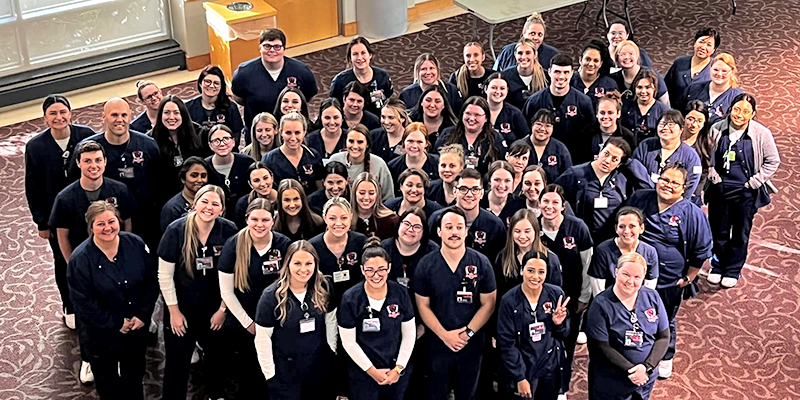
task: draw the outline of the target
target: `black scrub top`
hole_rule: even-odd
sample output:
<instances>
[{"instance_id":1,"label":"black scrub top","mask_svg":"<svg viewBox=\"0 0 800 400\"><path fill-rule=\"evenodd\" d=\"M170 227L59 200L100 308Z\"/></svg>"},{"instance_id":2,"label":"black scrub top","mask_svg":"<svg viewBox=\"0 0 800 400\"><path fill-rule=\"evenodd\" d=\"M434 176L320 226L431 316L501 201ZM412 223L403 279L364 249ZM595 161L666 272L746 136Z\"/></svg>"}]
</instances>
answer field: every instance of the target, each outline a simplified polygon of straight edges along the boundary
<instances>
[{"instance_id":1,"label":"black scrub top","mask_svg":"<svg viewBox=\"0 0 800 400\"><path fill-rule=\"evenodd\" d=\"M509 103L504 103L500 112L497 116L493 128L503 136L509 146L516 140L527 136L531 134L531 126L523 115L520 109Z\"/></svg>"},{"instance_id":2,"label":"black scrub top","mask_svg":"<svg viewBox=\"0 0 800 400\"><path fill-rule=\"evenodd\" d=\"M186 200L181 191L171 198L163 207L160 216L160 229L162 234L172 222L187 214L193 208L193 204Z\"/></svg>"},{"instance_id":3,"label":"black scrub top","mask_svg":"<svg viewBox=\"0 0 800 400\"><path fill-rule=\"evenodd\" d=\"M478 78L474 78L468 75L467 79L468 91L467 93L462 93L462 98L467 99L473 96L484 97L484 83L487 77L496 71L490 68L484 68L485 70L484 74ZM458 70L451 74L448 80L448 83L457 87L457 76Z\"/></svg>"},{"instance_id":4,"label":"black scrub top","mask_svg":"<svg viewBox=\"0 0 800 400\"><path fill-rule=\"evenodd\" d=\"M336 257L328 248L324 240L324 232L311 239L310 242L317 252L320 259L320 270L333 284L333 288L338 295L335 298L335 304L339 303L343 294L357 283L362 281L361 264L361 257L366 240L366 236L357 232L348 232L347 242L344 251L340 257ZM345 273L349 273L348 279L343 279L347 274Z\"/></svg>"},{"instance_id":5,"label":"black scrub top","mask_svg":"<svg viewBox=\"0 0 800 400\"><path fill-rule=\"evenodd\" d=\"M240 198L249 194L251 190L249 183L249 175L248 170L251 164L255 162L251 157L240 153L231 153L234 157L233 163L227 177L216 170L212 161L214 156L209 156L205 160L211 168L211 172L215 173L218 181L221 182L226 195L226 208L225 215L232 219L234 208Z\"/></svg>"},{"instance_id":6,"label":"black scrub top","mask_svg":"<svg viewBox=\"0 0 800 400\"><path fill-rule=\"evenodd\" d=\"M485 209L479 209L479 216L470 224L465 242L467 247L477 251L491 259L495 259L504 247L507 236L507 231L506 224L493 214ZM445 209L443 209L433 213L428 222L431 239L441 244L441 239L436 232L439 225L439 219Z\"/></svg>"},{"instance_id":7,"label":"black scrub top","mask_svg":"<svg viewBox=\"0 0 800 400\"><path fill-rule=\"evenodd\" d=\"M605 279L606 288L612 287L615 284L617 263L622 254L614 237L605 241L597 246L594 250L591 263L588 272L589 276L599 279ZM640 241L636 249L636 253L640 254L645 260L647 265L645 279L650 280L658 278L658 255L656 249L652 246L644 242Z\"/></svg>"},{"instance_id":8,"label":"black scrub top","mask_svg":"<svg viewBox=\"0 0 800 400\"><path fill-rule=\"evenodd\" d=\"M365 99L365 105L364 109L374 114L379 115L381 109L394 92L392 81L387 71L377 67L372 66L373 76L370 82L364 83L369 93L369 99ZM337 99L344 105L344 89L347 84L357 80L354 72L351 68L342 71L333 77L330 86L330 91L329 96Z\"/></svg>"},{"instance_id":9,"label":"black scrub top","mask_svg":"<svg viewBox=\"0 0 800 400\"><path fill-rule=\"evenodd\" d=\"M279 147L264 155L261 161L270 167L273 173L275 182L279 182L284 179L294 179L301 183L307 195L316 189L316 183L322 175L322 161L321 156L309 148L304 146L303 153L297 167L292 164Z\"/></svg>"},{"instance_id":10,"label":"black scrub top","mask_svg":"<svg viewBox=\"0 0 800 400\"><path fill-rule=\"evenodd\" d=\"M552 138L557 139L566 145L571 154L577 154L584 145L586 139L581 136L584 128L594 122L596 114L589 97L571 87L558 109L554 108L554 103L550 88L546 87L530 96L522 109L524 117L529 120L539 110L543 108L551 110L557 115L553 129Z\"/></svg>"},{"instance_id":11,"label":"black scrub top","mask_svg":"<svg viewBox=\"0 0 800 400\"><path fill-rule=\"evenodd\" d=\"M316 154L322 155L323 164L327 162L327 161L332 155L342 151L346 151L346 132L344 128L342 128L341 134L333 152L329 153L326 151L326 147L322 135L322 128L314 131L308 134L305 139L306 145L316 152Z\"/></svg>"},{"instance_id":12,"label":"black scrub top","mask_svg":"<svg viewBox=\"0 0 800 400\"><path fill-rule=\"evenodd\" d=\"M390 161L399 156L402 155L403 144L402 140L398 141L394 146L390 146L388 138L388 134L385 129L381 127L370 131L372 142L372 154L382 158L388 165Z\"/></svg>"}]
</instances>

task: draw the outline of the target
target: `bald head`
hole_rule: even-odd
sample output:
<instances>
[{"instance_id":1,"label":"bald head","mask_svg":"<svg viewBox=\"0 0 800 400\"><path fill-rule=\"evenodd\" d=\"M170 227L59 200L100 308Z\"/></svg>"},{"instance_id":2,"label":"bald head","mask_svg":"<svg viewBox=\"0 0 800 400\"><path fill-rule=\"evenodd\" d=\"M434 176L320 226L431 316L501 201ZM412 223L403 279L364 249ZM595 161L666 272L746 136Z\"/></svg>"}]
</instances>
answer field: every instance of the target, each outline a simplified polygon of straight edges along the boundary
<instances>
[{"instance_id":1,"label":"bald head","mask_svg":"<svg viewBox=\"0 0 800 400\"><path fill-rule=\"evenodd\" d=\"M128 136L128 129L131 118L131 112L129 104L121 98L116 97L107 101L104 105L102 119L103 117L106 132L106 136L112 135L119 138Z\"/></svg>"}]
</instances>

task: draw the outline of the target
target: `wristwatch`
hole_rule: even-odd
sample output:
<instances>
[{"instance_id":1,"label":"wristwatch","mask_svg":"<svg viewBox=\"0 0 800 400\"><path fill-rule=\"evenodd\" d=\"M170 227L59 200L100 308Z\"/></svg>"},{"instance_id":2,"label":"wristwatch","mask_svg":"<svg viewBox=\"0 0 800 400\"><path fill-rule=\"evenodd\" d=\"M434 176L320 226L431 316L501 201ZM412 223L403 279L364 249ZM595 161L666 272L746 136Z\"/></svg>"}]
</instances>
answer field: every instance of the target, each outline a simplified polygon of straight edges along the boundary
<instances>
[{"instance_id":1,"label":"wristwatch","mask_svg":"<svg viewBox=\"0 0 800 400\"><path fill-rule=\"evenodd\" d=\"M405 371L405 368L399 365L397 365L396 367L395 365L394 371L398 373L399 376L403 376Z\"/></svg>"},{"instance_id":2,"label":"wristwatch","mask_svg":"<svg viewBox=\"0 0 800 400\"><path fill-rule=\"evenodd\" d=\"M474 336L475 332L468 327L466 327L465 330L466 336L467 334L468 339L470 339Z\"/></svg>"},{"instance_id":3,"label":"wristwatch","mask_svg":"<svg viewBox=\"0 0 800 400\"><path fill-rule=\"evenodd\" d=\"M652 366L645 364L646 369L646 373L649 375L651 375L655 369L655 366Z\"/></svg>"},{"instance_id":4,"label":"wristwatch","mask_svg":"<svg viewBox=\"0 0 800 400\"><path fill-rule=\"evenodd\" d=\"M691 283L691 280L688 275L684 275L682 278L686 283L687 284Z\"/></svg>"}]
</instances>

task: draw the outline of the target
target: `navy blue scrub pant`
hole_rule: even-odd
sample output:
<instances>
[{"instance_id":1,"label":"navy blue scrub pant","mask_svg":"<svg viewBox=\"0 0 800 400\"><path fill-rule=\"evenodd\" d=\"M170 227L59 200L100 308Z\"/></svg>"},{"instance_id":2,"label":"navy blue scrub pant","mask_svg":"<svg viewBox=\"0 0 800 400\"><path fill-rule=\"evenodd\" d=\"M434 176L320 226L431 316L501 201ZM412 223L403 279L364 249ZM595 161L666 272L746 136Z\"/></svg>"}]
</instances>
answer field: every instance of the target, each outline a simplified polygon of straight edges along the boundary
<instances>
[{"instance_id":1,"label":"navy blue scrub pant","mask_svg":"<svg viewBox=\"0 0 800 400\"><path fill-rule=\"evenodd\" d=\"M610 396L605 390L599 389L593 389L591 384L589 390L589 400L647 400L649 399L656 380L652 380L652 381L635 389L629 393L622 394L616 393Z\"/></svg>"},{"instance_id":2,"label":"navy blue scrub pant","mask_svg":"<svg viewBox=\"0 0 800 400\"><path fill-rule=\"evenodd\" d=\"M562 382L561 387L561 393L567 393L569 390L572 374L572 367L577 339L577 337L580 331L581 320L584 313L577 313L577 307L578 301L569 300L571 302L567 305L569 313L568 318L570 318L570 326L575 328L569 329L569 335L564 338L563 342L566 354L566 358L561 377ZM577 299L579 296L572 296L571 299Z\"/></svg>"},{"instance_id":3,"label":"navy blue scrub pant","mask_svg":"<svg viewBox=\"0 0 800 400\"><path fill-rule=\"evenodd\" d=\"M255 347L255 336L245 329L234 316L229 315L222 330L225 340L223 353L230 359L225 365L228 372L224 375L236 384L236 395L231 399L249 399L254 398L267 399L267 383L259 364Z\"/></svg>"},{"instance_id":4,"label":"navy blue scrub pant","mask_svg":"<svg viewBox=\"0 0 800 400\"><path fill-rule=\"evenodd\" d=\"M480 331L472 337L464 348L457 352L451 351L437 336L429 338L430 373L429 374L427 398L431 400L445 400L451 387L454 391L455 400L474 400L479 378L485 342L485 335Z\"/></svg>"},{"instance_id":5,"label":"navy blue scrub pant","mask_svg":"<svg viewBox=\"0 0 800 400\"><path fill-rule=\"evenodd\" d=\"M326 343L322 343L326 348L321 350L314 355L308 356L300 356L296 358L284 358L280 356L274 355L275 369L275 376L268 381L269 393L269 400L311 400L334 399L334 392L330 378L332 354Z\"/></svg>"},{"instance_id":6,"label":"navy blue scrub pant","mask_svg":"<svg viewBox=\"0 0 800 400\"><path fill-rule=\"evenodd\" d=\"M123 334L118 332L114 334L113 340L118 341L115 345L113 350L101 351L87 357L91 365L95 380L95 387L100 399L119 400L144 400L143 387L143 380L146 368L145 351L146 353L148 326L142 328Z\"/></svg>"},{"instance_id":7,"label":"navy blue scrub pant","mask_svg":"<svg viewBox=\"0 0 800 400\"><path fill-rule=\"evenodd\" d=\"M708 216L713 238L713 257L711 263L712 267L711 272L720 274L724 277L739 278L747 256L750 235L754 216L757 211L755 204L757 193L752 190L748 190L735 198L725 198L717 194L709 203Z\"/></svg>"},{"instance_id":8,"label":"navy blue scrub pant","mask_svg":"<svg viewBox=\"0 0 800 400\"><path fill-rule=\"evenodd\" d=\"M670 336L669 346L663 359L666 360L670 360L674 357L676 349L676 328L676 317L683 299L684 289L676 285L674 286L656 289L662 299L669 322Z\"/></svg>"},{"instance_id":9,"label":"navy blue scrub pant","mask_svg":"<svg viewBox=\"0 0 800 400\"><path fill-rule=\"evenodd\" d=\"M531 391L533 395L533 400L557 400L561 390L561 384L562 380L560 370L557 370L555 374L551 375L543 376L537 379L530 381ZM524 398L516 394L517 390L517 383L515 382L506 387L506 398L510 400L523 400Z\"/></svg>"},{"instance_id":10,"label":"navy blue scrub pant","mask_svg":"<svg viewBox=\"0 0 800 400\"><path fill-rule=\"evenodd\" d=\"M224 335L221 330L216 331L210 330L210 322L213 312L204 310L193 311L192 308L201 308L188 306L181 310L187 322L188 327L182 337L171 332L170 315L168 308L164 314L165 366L163 388L163 400L186 399L192 354L198 342L203 349L202 370L206 397L216 398L223 397L223 363L225 358L222 354ZM230 315L226 318L235 318Z\"/></svg>"},{"instance_id":11,"label":"navy blue scrub pant","mask_svg":"<svg viewBox=\"0 0 800 400\"><path fill-rule=\"evenodd\" d=\"M48 241L53 254L55 279L59 292L65 314L74 314L74 309L69 294L69 288L67 280L67 270L68 266L67 262L64 258L57 240L57 235L55 231L51 231L49 240Z\"/></svg>"},{"instance_id":12,"label":"navy blue scrub pant","mask_svg":"<svg viewBox=\"0 0 800 400\"><path fill-rule=\"evenodd\" d=\"M350 392L349 400L402 400L408 387L413 367L409 364L402 375L397 382L391 385L379 385L374 379L352 362L348 364Z\"/></svg>"}]
</instances>

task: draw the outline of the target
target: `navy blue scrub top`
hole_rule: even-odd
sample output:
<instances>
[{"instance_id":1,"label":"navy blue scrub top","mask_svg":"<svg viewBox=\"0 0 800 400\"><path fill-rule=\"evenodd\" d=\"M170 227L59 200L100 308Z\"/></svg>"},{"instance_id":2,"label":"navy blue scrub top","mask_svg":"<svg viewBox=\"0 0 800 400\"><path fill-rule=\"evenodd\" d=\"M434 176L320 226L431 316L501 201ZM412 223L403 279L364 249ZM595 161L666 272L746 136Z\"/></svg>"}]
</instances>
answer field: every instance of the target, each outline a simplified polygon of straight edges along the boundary
<instances>
[{"instance_id":1,"label":"navy blue scrub top","mask_svg":"<svg viewBox=\"0 0 800 400\"><path fill-rule=\"evenodd\" d=\"M498 71L502 71L508 68L515 67L517 64L514 51L517 41L504 46L498 55L493 67L494 70ZM539 63L545 71L549 68L551 60L559 51L555 48L545 43L542 43L537 51L537 58Z\"/></svg>"},{"instance_id":2,"label":"navy blue scrub top","mask_svg":"<svg viewBox=\"0 0 800 400\"><path fill-rule=\"evenodd\" d=\"M344 294L337 310L337 324L344 329L355 329L356 335L356 341L376 369L390 369L396 366L402 338L401 323L412 320L415 316L414 307L408 292L404 287L394 281L387 281L387 294L380 310L372 309L362 282L347 290ZM363 332L364 320L369 318L378 318L380 322L380 332Z\"/></svg>"},{"instance_id":3,"label":"navy blue scrub top","mask_svg":"<svg viewBox=\"0 0 800 400\"><path fill-rule=\"evenodd\" d=\"M564 188L566 200L571 204L576 216L585 222L590 231L595 242L600 242L614 235L614 220L617 209L625 202L630 193L626 177L617 170L611 172L602 185L589 162L570 168L554 182ZM606 207L595 207L595 199L602 195L606 203Z\"/></svg>"},{"instance_id":4,"label":"navy blue scrub top","mask_svg":"<svg viewBox=\"0 0 800 400\"><path fill-rule=\"evenodd\" d=\"M503 272L503 266L504 250L498 256L494 264L497 283L498 296L502 297L514 287L522 283L522 278L521 274L514 278L506 277ZM547 249L547 273L545 283L551 284L562 288L563 282L560 261L557 255L551 251ZM518 258L514 258L517 271L521 271L522 266Z\"/></svg>"},{"instance_id":5,"label":"navy blue scrub top","mask_svg":"<svg viewBox=\"0 0 800 400\"><path fill-rule=\"evenodd\" d=\"M435 252L439 252L440 248L435 242L428 240L426 244L420 244L420 247L416 253L410 256L405 257L401 255L397 247L395 238L389 238L381 241L381 247L386 251L389 256L391 271L390 269L388 280L403 283L397 278L408 278L409 286L409 290L413 285L413 281L416 270L422 257Z\"/></svg>"},{"instance_id":6,"label":"navy blue scrub top","mask_svg":"<svg viewBox=\"0 0 800 400\"><path fill-rule=\"evenodd\" d=\"M275 182L279 182L284 179L295 179L303 186L304 190L307 194L317 189L316 184L321 175L322 165L321 157L310 148L303 146L303 154L297 166L293 165L279 147L264 155L261 161L270 167L273 173Z\"/></svg>"},{"instance_id":7,"label":"navy blue scrub top","mask_svg":"<svg viewBox=\"0 0 800 400\"><path fill-rule=\"evenodd\" d=\"M192 121L209 130L214 126L218 124L224 125L231 129L236 144L235 148L238 148L239 140L244 130L244 124L237 104L231 100L227 109L223 110L216 108L212 110L206 110L202 104L202 95L198 95L185 103Z\"/></svg>"},{"instance_id":8,"label":"navy blue scrub top","mask_svg":"<svg viewBox=\"0 0 800 400\"><path fill-rule=\"evenodd\" d=\"M425 205L421 208L428 218L435 212L443 208L443 206L431 199L426 196L425 199ZM397 197L387 201L384 205L389 209L395 212L399 216L399 211L402 203L403 197Z\"/></svg>"},{"instance_id":9,"label":"navy blue scrub top","mask_svg":"<svg viewBox=\"0 0 800 400\"><path fill-rule=\"evenodd\" d=\"M444 182L440 179L432 181L429 187L426 191L425 197L437 203L443 207L451 206L455 204L455 197L451 203L447 204L444 194ZM428 215L430 221L431 215Z\"/></svg>"},{"instance_id":10,"label":"navy blue scrub top","mask_svg":"<svg viewBox=\"0 0 800 400\"><path fill-rule=\"evenodd\" d=\"M532 142L532 137L528 135L525 139L532 149L529 159L528 165L537 165L545 171L547 182L553 182L573 165L573 161L572 156L566 145L559 140L551 137L543 150L541 160L538 156Z\"/></svg>"},{"instance_id":11,"label":"navy blue scrub top","mask_svg":"<svg viewBox=\"0 0 800 400\"><path fill-rule=\"evenodd\" d=\"M193 204L186 200L183 195L182 191L171 198L163 207L160 216L160 229L162 234L172 222L186 215L192 209Z\"/></svg>"},{"instance_id":12,"label":"navy blue scrub top","mask_svg":"<svg viewBox=\"0 0 800 400\"><path fill-rule=\"evenodd\" d=\"M591 146L588 154L582 156L582 159L573 158L574 162L579 164L596 160L603 144L603 134L600 129L599 122L594 122L585 129L584 137L591 138ZM634 134L626 127L622 126L621 121L618 120L617 129L610 137L620 137L626 141L633 152L636 148L638 143Z\"/></svg>"},{"instance_id":13,"label":"navy blue scrub top","mask_svg":"<svg viewBox=\"0 0 800 400\"><path fill-rule=\"evenodd\" d=\"M688 177L684 194L684 198L690 198L694 193L702 173L702 165L699 157L693 147L690 146L684 142L681 142L678 148L665 160L661 160L661 146L660 139L656 137L648 139L640 143L634 152L632 158L640 162L644 167L649 175L651 187L655 187L662 168L669 164L678 162L682 163L688 172Z\"/></svg>"},{"instance_id":14,"label":"navy blue scrub top","mask_svg":"<svg viewBox=\"0 0 800 400\"><path fill-rule=\"evenodd\" d=\"M636 100L632 98L624 102L620 120L619 123L633 132L637 142L640 143L646 139L650 138L657 137L657 126L660 119L663 114L671 108L656 100L653 105L649 108L646 114L642 115L641 111Z\"/></svg>"},{"instance_id":15,"label":"navy blue scrub top","mask_svg":"<svg viewBox=\"0 0 800 400\"><path fill-rule=\"evenodd\" d=\"M376 115L380 115L380 111L394 92L392 81L387 71L377 67L372 66L373 75L372 80L364 84L369 92L370 98L365 100L365 110L370 112ZM338 99L344 105L344 89L347 84L357 80L353 69L349 68L340 72L334 76L331 82L329 96Z\"/></svg>"},{"instance_id":16,"label":"navy blue scrub top","mask_svg":"<svg viewBox=\"0 0 800 400\"><path fill-rule=\"evenodd\" d=\"M494 145L497 155L497 159L488 159L488 153L490 144L488 140L484 138L479 141L475 141L471 146L468 142L465 134L458 143L464 147L465 168L476 168L482 175L487 173L491 162L499 160L504 160L508 145L503 136L494 131ZM454 133L456 127L448 127L442 131L434 146L435 151L438 153L439 149L444 146L449 136ZM438 165L437 167L437 178L438 176Z\"/></svg>"},{"instance_id":17,"label":"navy blue scrub top","mask_svg":"<svg viewBox=\"0 0 800 400\"><path fill-rule=\"evenodd\" d=\"M217 176L217 180L223 183L222 186L226 194L226 215L232 217L234 208L240 198L249 194L252 189L249 187L249 175L248 170L251 164L255 162L251 157L240 153L231 153L234 157L233 164L227 177L215 169L213 162L213 156L209 156L205 160L211 168L210 172L214 172Z\"/></svg>"},{"instance_id":18,"label":"navy blue scrub top","mask_svg":"<svg viewBox=\"0 0 800 400\"><path fill-rule=\"evenodd\" d=\"M506 224L496 216L490 212L483 209L479 209L479 216L470 224L465 242L467 247L476 250L490 259L495 259L504 247L507 236L507 231ZM437 232L439 225L439 219L445 209L443 209L433 213L428 221L430 235L432 240L440 244L441 240Z\"/></svg>"},{"instance_id":19,"label":"navy blue scrub top","mask_svg":"<svg viewBox=\"0 0 800 400\"><path fill-rule=\"evenodd\" d=\"M709 119L708 126L710 126L726 117L732 105L734 98L743 92L737 87L731 87L717 97L714 102L710 102L710 95L709 91L711 80L704 82L697 82L688 86L681 96L680 100L674 107L685 114L686 106L691 100L698 100L703 102L708 107L709 113Z\"/></svg>"},{"instance_id":20,"label":"navy blue scrub top","mask_svg":"<svg viewBox=\"0 0 800 400\"><path fill-rule=\"evenodd\" d=\"M416 82L404 88L398 98L405 104L407 109L410 110L416 108L424 91L420 86L419 82ZM447 100L456 115L460 115L460 111L463 103L462 95L455 85L442 81L440 84L447 94Z\"/></svg>"},{"instance_id":21,"label":"navy blue scrub top","mask_svg":"<svg viewBox=\"0 0 800 400\"><path fill-rule=\"evenodd\" d=\"M509 146L516 140L527 136L531 134L531 126L524 117L520 109L510 104L511 103L504 103L501 110L497 117L493 126L495 130L503 136Z\"/></svg>"},{"instance_id":22,"label":"navy blue scrub top","mask_svg":"<svg viewBox=\"0 0 800 400\"><path fill-rule=\"evenodd\" d=\"M273 79L265 67L260 56L240 64L233 75L231 89L234 95L244 100L244 120L248 130L255 116L261 112L273 112L277 101L277 97L284 88L288 86L298 87L309 103L318 92L316 78L307 65L291 57L284 57L284 65L277 79Z\"/></svg>"},{"instance_id":23,"label":"navy blue scrub top","mask_svg":"<svg viewBox=\"0 0 800 400\"><path fill-rule=\"evenodd\" d=\"M676 105L680 103L680 99L687 88L692 84L706 81L710 81L711 77L710 73L713 59L696 75L692 77L691 70L691 65L692 55L680 56L673 62L664 79L669 93L670 103ZM684 112L683 107L679 111Z\"/></svg>"},{"instance_id":24,"label":"navy blue scrub top","mask_svg":"<svg viewBox=\"0 0 800 400\"><path fill-rule=\"evenodd\" d=\"M388 139L388 134L383 127L370 131L372 142L372 154L382 158L387 164L393 159L401 155L403 146L402 140L398 141L394 146L390 146Z\"/></svg>"},{"instance_id":25,"label":"navy blue scrub top","mask_svg":"<svg viewBox=\"0 0 800 400\"><path fill-rule=\"evenodd\" d=\"M569 85L575 89L588 96L591 100L594 109L596 110L600 98L604 97L606 93L617 90L618 88L616 81L609 76L600 76L587 88L585 84L582 80L579 73L576 71L573 75Z\"/></svg>"},{"instance_id":26,"label":"navy blue scrub top","mask_svg":"<svg viewBox=\"0 0 800 400\"><path fill-rule=\"evenodd\" d=\"M53 229L61 228L69 230L68 236L71 247L74 249L89 237L85 215L90 203L87 193L81 186L79 180L70 184L56 196L49 218L48 226ZM130 219L137 215L139 211L138 205L127 187L123 184L112 179L104 178L99 191L98 201L104 200L116 206L121 214L120 227L125 220Z\"/></svg>"},{"instance_id":27,"label":"navy blue scrub top","mask_svg":"<svg viewBox=\"0 0 800 400\"><path fill-rule=\"evenodd\" d=\"M454 273L450 268L440 252L431 253L423 257L420 261L415 272L412 287L415 293L430 299L430 308L445 330L452 330L465 327L472 319L481 306L480 294L490 294L496 290L496 284L493 270L486 256L474 250L467 248ZM458 303L457 294L460 290L472 293L472 303Z\"/></svg>"},{"instance_id":28,"label":"navy blue scrub top","mask_svg":"<svg viewBox=\"0 0 800 400\"><path fill-rule=\"evenodd\" d=\"M192 266L192 277L187 271L183 256L186 223L188 217L183 217L170 224L162 237L158 250L158 256L165 261L175 264L174 279L178 304L185 309L191 308L203 312L210 312L218 309L221 302L217 271L219 267L219 260L225 242L238 231L235 225L230 221L221 217L217 218L209 234L205 244L199 243L197 248L195 265ZM212 268L199 270L197 266L197 258L210 257L213 262Z\"/></svg>"},{"instance_id":29,"label":"navy blue scrub top","mask_svg":"<svg viewBox=\"0 0 800 400\"><path fill-rule=\"evenodd\" d=\"M625 82L624 76L621 70L608 75L617 83L618 89L623 94L623 101L634 97L635 93L635 89ZM658 84L657 82L656 99L658 99L668 92L666 84L662 75L653 69L657 76Z\"/></svg>"},{"instance_id":30,"label":"navy blue scrub top","mask_svg":"<svg viewBox=\"0 0 800 400\"><path fill-rule=\"evenodd\" d=\"M522 110L525 117L529 120L541 108L552 110L556 115L556 120L554 124L552 137L566 144L571 154L575 154L585 142L581 140L576 140L576 136L580 135L586 126L595 121L595 112L590 98L574 88L570 88L559 109L555 109L552 95L549 86L532 95L526 102Z\"/></svg>"},{"instance_id":31,"label":"navy blue scrub top","mask_svg":"<svg viewBox=\"0 0 800 400\"><path fill-rule=\"evenodd\" d=\"M395 184L396 193L400 193L399 177L404 171L409 169L405 156L401 156L393 159L387 163L387 166ZM436 154L427 154L426 160L421 169L428 174L429 180L433 180L438 179L438 158Z\"/></svg>"},{"instance_id":32,"label":"navy blue scrub top","mask_svg":"<svg viewBox=\"0 0 800 400\"><path fill-rule=\"evenodd\" d=\"M606 288L612 287L615 284L617 263L622 254L616 242L616 237L605 241L598 245L594 250L590 266L588 270L588 275L598 279L605 279ZM645 260L647 264L645 279L650 280L658 278L658 255L656 249L652 246L644 242L640 241L636 249L636 253L640 254Z\"/></svg>"},{"instance_id":33,"label":"navy blue scrub top","mask_svg":"<svg viewBox=\"0 0 800 400\"><path fill-rule=\"evenodd\" d=\"M369 111L363 110L362 117L359 123L365 126L369 131L376 129L381 128L380 118L375 114ZM342 127L345 131L349 129L347 123L343 118L342 123Z\"/></svg>"},{"instance_id":34,"label":"navy blue scrub top","mask_svg":"<svg viewBox=\"0 0 800 400\"><path fill-rule=\"evenodd\" d=\"M366 240L366 236L357 232L348 231L347 243L344 251L340 257L336 257L328 248L324 240L324 232L311 239L310 242L317 252L320 259L320 270L324 275L329 276L336 293L340 296L350 288L362 280L361 265L361 258ZM349 271L349 279L345 281L335 282L333 275L339 271ZM340 297L335 297L335 303L339 303Z\"/></svg>"},{"instance_id":35,"label":"navy blue scrub top","mask_svg":"<svg viewBox=\"0 0 800 400\"><path fill-rule=\"evenodd\" d=\"M526 198L516 194L510 193L503 208L497 217L507 225L511 216L519 210L526 208ZM486 194L480 201L479 206L483 209L493 214L490 208L488 197L488 190Z\"/></svg>"},{"instance_id":36,"label":"navy blue scrub top","mask_svg":"<svg viewBox=\"0 0 800 400\"><path fill-rule=\"evenodd\" d=\"M580 253L589 249L594 246L590 233L585 223L581 220L575 217L565 215L562 223L554 240L551 240L543 231L541 237L542 243L551 251L557 255L561 263L563 282L562 287L567 295L573 299L577 300L580 295L583 281L583 265L581 260ZM570 304L577 304L577 302Z\"/></svg>"},{"instance_id":37,"label":"navy blue scrub top","mask_svg":"<svg viewBox=\"0 0 800 400\"><path fill-rule=\"evenodd\" d=\"M141 132L147 132L151 130L153 126L151 122L146 113L147 112L143 112L135 117L129 125L129 129L132 131Z\"/></svg>"},{"instance_id":38,"label":"navy blue scrub top","mask_svg":"<svg viewBox=\"0 0 800 400\"><path fill-rule=\"evenodd\" d=\"M519 109L523 108L528 98L532 95L530 87L524 83L515 65L504 70L501 73L507 82L508 86L508 93L504 103L512 105Z\"/></svg>"},{"instance_id":39,"label":"navy blue scrub top","mask_svg":"<svg viewBox=\"0 0 800 400\"><path fill-rule=\"evenodd\" d=\"M328 153L322 136L321 128L310 133L306 136L305 141L306 145L320 155L322 155L323 163L325 163L332 155L342 151L346 151L346 132L343 128L338 141L332 153Z\"/></svg>"},{"instance_id":40,"label":"navy blue scrub top","mask_svg":"<svg viewBox=\"0 0 800 400\"><path fill-rule=\"evenodd\" d=\"M291 242L289 238L279 233L273 231L271 247L262 257L252 244L249 250L250 254L250 261L247 273L247 279L250 286L248 291L244 292L234 287L234 293L245 311L251 318L255 318L257 306L262 293L267 287L277 280L283 265L287 250ZM228 239L223 246L218 268L221 273L235 274L235 265L237 256L236 251L238 240L238 233Z\"/></svg>"},{"instance_id":41,"label":"navy blue scrub top","mask_svg":"<svg viewBox=\"0 0 800 400\"><path fill-rule=\"evenodd\" d=\"M490 68L484 68L485 70L484 74L480 77L476 78L471 77L468 72L467 82L468 84L468 93L462 93L462 98L467 99L473 96L484 97L484 83L487 77L496 71ZM458 70L457 70L451 74L449 78L448 83L453 85L457 87L457 74Z\"/></svg>"}]
</instances>

